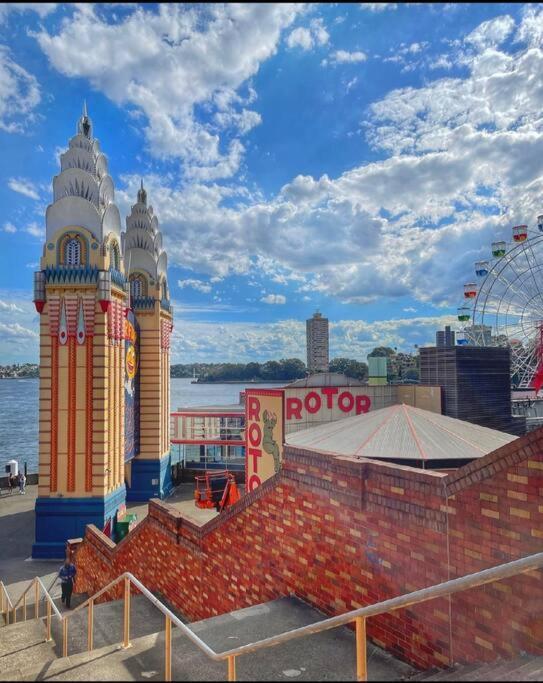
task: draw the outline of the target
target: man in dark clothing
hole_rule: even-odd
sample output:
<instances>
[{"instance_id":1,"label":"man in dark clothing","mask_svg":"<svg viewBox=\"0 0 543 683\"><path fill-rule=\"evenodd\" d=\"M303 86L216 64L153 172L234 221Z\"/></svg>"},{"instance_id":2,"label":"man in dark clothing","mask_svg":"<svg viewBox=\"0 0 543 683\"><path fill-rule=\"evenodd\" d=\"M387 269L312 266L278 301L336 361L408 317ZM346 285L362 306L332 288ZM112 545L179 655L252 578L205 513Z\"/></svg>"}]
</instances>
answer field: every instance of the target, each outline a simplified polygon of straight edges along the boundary
<instances>
[{"instance_id":1,"label":"man in dark clothing","mask_svg":"<svg viewBox=\"0 0 543 683\"><path fill-rule=\"evenodd\" d=\"M70 605L71 597L75 580L76 570L75 566L70 561L67 557L64 564L59 571L59 577L61 580L62 597L61 599L68 609L70 609Z\"/></svg>"}]
</instances>

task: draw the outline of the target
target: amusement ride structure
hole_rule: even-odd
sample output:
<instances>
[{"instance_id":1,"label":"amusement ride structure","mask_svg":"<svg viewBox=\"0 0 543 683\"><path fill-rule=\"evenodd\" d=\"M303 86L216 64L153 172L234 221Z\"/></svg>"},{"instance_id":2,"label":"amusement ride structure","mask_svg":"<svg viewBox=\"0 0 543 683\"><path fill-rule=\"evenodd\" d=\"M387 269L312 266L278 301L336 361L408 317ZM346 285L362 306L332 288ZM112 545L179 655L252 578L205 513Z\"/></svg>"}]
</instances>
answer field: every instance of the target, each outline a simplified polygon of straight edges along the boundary
<instances>
[{"instance_id":1,"label":"amusement ride structure","mask_svg":"<svg viewBox=\"0 0 543 683\"><path fill-rule=\"evenodd\" d=\"M493 242L491 247L492 259L475 262L476 281L464 284L464 300L458 311L458 319L465 335L458 343L486 346L502 346L511 348L511 368L512 386L519 389L535 389L537 393L543 386L543 215L539 215L536 229L531 229L526 225L519 225L512 228L512 239L509 243L502 240Z\"/></svg>"}]
</instances>

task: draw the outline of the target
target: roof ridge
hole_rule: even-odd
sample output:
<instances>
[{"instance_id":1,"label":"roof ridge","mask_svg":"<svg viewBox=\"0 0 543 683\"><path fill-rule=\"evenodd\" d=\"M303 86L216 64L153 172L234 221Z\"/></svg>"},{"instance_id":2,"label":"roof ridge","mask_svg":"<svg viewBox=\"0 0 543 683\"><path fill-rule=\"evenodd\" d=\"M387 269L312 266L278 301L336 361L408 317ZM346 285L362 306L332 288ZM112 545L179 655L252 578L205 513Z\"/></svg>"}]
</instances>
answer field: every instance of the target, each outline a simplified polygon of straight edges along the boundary
<instances>
[{"instance_id":1,"label":"roof ridge","mask_svg":"<svg viewBox=\"0 0 543 683\"><path fill-rule=\"evenodd\" d=\"M429 459L428 458L416 433L414 426L407 410L408 406L404 403L402 403L401 406L402 407L414 440L424 462Z\"/></svg>"},{"instance_id":2,"label":"roof ridge","mask_svg":"<svg viewBox=\"0 0 543 683\"><path fill-rule=\"evenodd\" d=\"M475 443L448 429L434 420L433 421L429 415L424 415L423 418L427 420L436 427L441 430L464 442L482 453L486 455L488 452L483 449ZM439 414L443 417L449 417L442 414ZM468 424L474 424L473 422ZM479 426L478 424L473 426ZM431 412L429 411L423 411L426 412ZM452 419L457 419L455 418L449 418Z\"/></svg>"},{"instance_id":3,"label":"roof ridge","mask_svg":"<svg viewBox=\"0 0 543 683\"><path fill-rule=\"evenodd\" d=\"M356 450L353 455L358 455L360 452L373 438L384 426L392 417L394 415L398 413L401 408L401 404L394 404L388 407L393 409L383 422L381 422L376 428Z\"/></svg>"}]
</instances>

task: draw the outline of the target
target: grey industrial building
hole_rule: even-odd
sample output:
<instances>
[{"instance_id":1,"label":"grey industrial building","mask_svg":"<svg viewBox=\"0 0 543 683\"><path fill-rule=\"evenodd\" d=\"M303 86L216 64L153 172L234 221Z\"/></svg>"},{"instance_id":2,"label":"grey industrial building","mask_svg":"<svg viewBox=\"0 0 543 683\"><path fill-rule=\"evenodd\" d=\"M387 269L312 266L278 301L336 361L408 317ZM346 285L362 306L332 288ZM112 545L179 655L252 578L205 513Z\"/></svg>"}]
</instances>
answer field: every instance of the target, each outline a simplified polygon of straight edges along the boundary
<instances>
[{"instance_id":1,"label":"grey industrial building","mask_svg":"<svg viewBox=\"0 0 543 683\"><path fill-rule=\"evenodd\" d=\"M442 411L444 415L512 434L524 434L526 429L525 418L512 416L510 365L510 353L508 348L465 346L424 347L420 349L420 379L422 384L442 386Z\"/></svg>"}]
</instances>

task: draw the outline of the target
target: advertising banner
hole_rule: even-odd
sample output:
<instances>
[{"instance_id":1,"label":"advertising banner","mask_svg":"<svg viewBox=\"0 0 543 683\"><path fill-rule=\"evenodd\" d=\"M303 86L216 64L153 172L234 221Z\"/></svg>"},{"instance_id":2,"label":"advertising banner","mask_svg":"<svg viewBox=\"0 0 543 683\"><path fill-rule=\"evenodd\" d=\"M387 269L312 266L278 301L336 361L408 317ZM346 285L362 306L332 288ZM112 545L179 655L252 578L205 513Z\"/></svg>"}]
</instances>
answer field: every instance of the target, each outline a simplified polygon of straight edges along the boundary
<instances>
[{"instance_id":1,"label":"advertising banner","mask_svg":"<svg viewBox=\"0 0 543 683\"><path fill-rule=\"evenodd\" d=\"M124 459L126 463L140 453L140 421L139 398L139 327L133 312L129 310L124 321L125 359L125 381L124 385L125 411L125 444Z\"/></svg>"},{"instance_id":2,"label":"advertising banner","mask_svg":"<svg viewBox=\"0 0 543 683\"><path fill-rule=\"evenodd\" d=\"M246 489L249 493L280 470L283 455L284 433L284 394L282 390L246 389Z\"/></svg>"},{"instance_id":3,"label":"advertising banner","mask_svg":"<svg viewBox=\"0 0 543 683\"><path fill-rule=\"evenodd\" d=\"M396 403L394 387L340 386L316 386L301 388L285 388L285 412L286 434L320 424L362 414L377 408Z\"/></svg>"}]
</instances>

